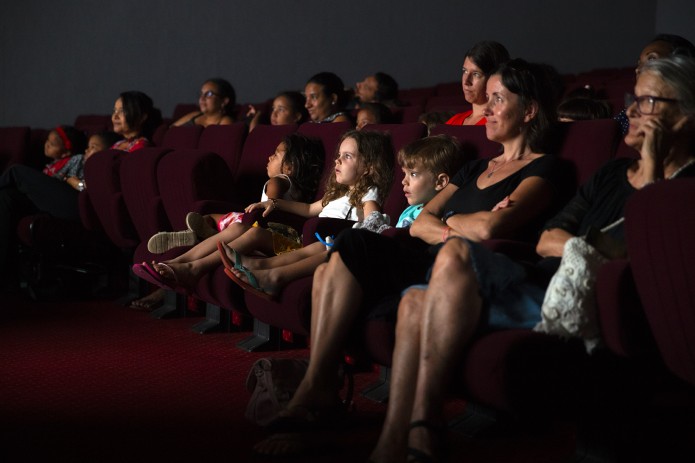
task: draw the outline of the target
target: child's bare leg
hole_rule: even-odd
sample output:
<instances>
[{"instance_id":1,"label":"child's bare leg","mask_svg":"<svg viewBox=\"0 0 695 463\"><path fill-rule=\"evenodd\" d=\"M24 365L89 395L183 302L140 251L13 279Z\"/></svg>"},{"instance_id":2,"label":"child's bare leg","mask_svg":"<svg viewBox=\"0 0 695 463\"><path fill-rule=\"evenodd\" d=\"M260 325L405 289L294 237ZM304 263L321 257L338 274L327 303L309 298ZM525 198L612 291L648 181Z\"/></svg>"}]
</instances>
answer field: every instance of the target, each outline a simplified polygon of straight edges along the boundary
<instances>
[{"instance_id":1,"label":"child's bare leg","mask_svg":"<svg viewBox=\"0 0 695 463\"><path fill-rule=\"evenodd\" d=\"M248 254L252 252L260 252L267 255L274 255L273 242L273 236L271 231L258 227L248 227L244 233L232 240L222 239L219 234L212 238L221 238L216 241L223 241L231 248L242 254ZM216 251L216 242L215 249Z\"/></svg>"},{"instance_id":2,"label":"child's bare leg","mask_svg":"<svg viewBox=\"0 0 695 463\"><path fill-rule=\"evenodd\" d=\"M242 264L247 268L251 270L276 268L298 262L312 256L320 254L325 256L326 247L318 241L307 246L288 252L266 258L244 258ZM234 253L230 247L225 247L226 254L230 262L236 262Z\"/></svg>"},{"instance_id":3,"label":"child's bare leg","mask_svg":"<svg viewBox=\"0 0 695 463\"><path fill-rule=\"evenodd\" d=\"M304 277L311 276L319 265L325 262L327 252L324 245L322 252L315 254L298 261L283 266L264 269L257 269L252 272L260 288L269 294L274 295L282 288L291 282ZM232 269L236 276L244 281L248 281L248 277L245 272L236 269Z\"/></svg>"},{"instance_id":4,"label":"child's bare leg","mask_svg":"<svg viewBox=\"0 0 695 463\"><path fill-rule=\"evenodd\" d=\"M191 262L200 259L209 255L217 253L217 241L229 242L234 240L242 235L252 227L239 223L233 223L219 233L201 242L183 254L167 262L168 263L182 263Z\"/></svg>"}]
</instances>

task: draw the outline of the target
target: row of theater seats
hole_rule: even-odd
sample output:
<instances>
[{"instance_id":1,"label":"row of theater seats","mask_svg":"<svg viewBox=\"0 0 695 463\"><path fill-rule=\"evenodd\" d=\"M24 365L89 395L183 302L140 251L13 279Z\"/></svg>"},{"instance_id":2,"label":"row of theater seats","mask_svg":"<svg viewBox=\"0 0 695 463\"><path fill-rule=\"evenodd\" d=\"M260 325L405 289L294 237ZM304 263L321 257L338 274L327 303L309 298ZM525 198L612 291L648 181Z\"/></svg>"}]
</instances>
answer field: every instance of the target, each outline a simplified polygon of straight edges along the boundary
<instances>
[{"instance_id":1,"label":"row of theater seats","mask_svg":"<svg viewBox=\"0 0 695 463\"><path fill-rule=\"evenodd\" d=\"M625 218L630 260L613 261L602 268L597 285L600 321L608 350L589 358L580 344L520 329L484 334L473 342L458 372L457 393L495 411L527 416L569 415L584 416L588 413L624 411L630 401L646 397L652 406L684 390L689 401L695 381L694 337L695 275L689 264L695 256L695 245L686 236L695 224L694 211L679 208L681 201L695 192L695 181L677 180L648 187L629 202ZM131 154L108 150L92 158L85 169L89 189L79 195L83 224L89 233L103 234L127 255L130 263L166 259L181 251L154 256L147 251L146 242L156 231L183 229L185 213L194 210L203 213L234 211L257 199L266 176L266 160L284 135L296 131L322 139L329 168L339 139L349 124L259 126L249 135L243 122L228 126L171 128L164 134L161 145ZM311 277L296 281L286 287L277 302L269 302L239 290L219 268L201 280L192 295L207 305L209 318L193 328L203 332L231 322L246 327L242 320L254 320L253 333L239 347L252 351L277 341L281 332L284 340L309 335ZM613 156L637 156L621 142L617 123L611 119L563 124L558 133L556 152L573 171L569 187L573 190ZM371 319L359 327L357 355L381 366L383 381L364 392L376 400L385 400L394 341L394 325ZM499 146L486 140L484 127L444 126L433 127L432 134L445 133L460 139L467 158L496 155ZM390 132L395 150L425 134L424 124L369 125L366 129ZM312 240L316 230L324 236L352 224L342 220L312 219L293 223L302 228L305 242ZM400 188L401 170L395 167L396 176L384 210L395 218L406 205ZM513 242L488 241L491 248L510 253L520 252ZM180 313L185 300L180 294L176 299ZM166 307L155 316L169 314L172 307Z\"/></svg>"}]
</instances>

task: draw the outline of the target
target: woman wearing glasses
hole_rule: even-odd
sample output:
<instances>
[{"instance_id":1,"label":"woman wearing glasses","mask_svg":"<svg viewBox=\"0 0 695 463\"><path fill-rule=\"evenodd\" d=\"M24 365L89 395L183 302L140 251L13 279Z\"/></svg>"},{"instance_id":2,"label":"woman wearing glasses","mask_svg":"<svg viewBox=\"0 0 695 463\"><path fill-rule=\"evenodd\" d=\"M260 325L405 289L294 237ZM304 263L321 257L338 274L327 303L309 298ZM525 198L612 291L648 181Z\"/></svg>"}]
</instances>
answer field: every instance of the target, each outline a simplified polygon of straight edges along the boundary
<instances>
[{"instance_id":1,"label":"woman wearing glasses","mask_svg":"<svg viewBox=\"0 0 695 463\"><path fill-rule=\"evenodd\" d=\"M172 126L193 125L200 125L204 127L211 125L228 125L234 122L231 113L235 105L235 91L232 85L226 80L219 78L212 78L203 83L198 97L199 111L195 111L188 114L173 123Z\"/></svg>"},{"instance_id":2,"label":"woman wearing glasses","mask_svg":"<svg viewBox=\"0 0 695 463\"><path fill-rule=\"evenodd\" d=\"M695 72L695 61L683 57L651 61L642 66L627 112L630 122L625 142L640 152L641 159L617 159L609 162L597 172L559 214L548 222L537 246L537 252L545 258L537 267L525 268L505 256L493 254L476 244L458 237L447 240L437 256L427 287L412 288L405 293L400 303L388 414L379 446L372 456L373 461L392 461L388 455L408 455L418 461L440 461L446 430L442 409L446 392L468 344L479 329L499 329L495 324L497 314L523 307L524 323L505 327L531 327L540 321L540 309L546 288L536 279L553 262L556 269L566 241L573 236L583 236L591 226L602 228L623 217L625 203L631 194L651 183L675 177L695 177L695 154L692 149L695 138L695 90L690 82ZM622 241L624 227L620 226L608 232L612 237ZM499 275L509 279L500 282Z\"/></svg>"}]
</instances>

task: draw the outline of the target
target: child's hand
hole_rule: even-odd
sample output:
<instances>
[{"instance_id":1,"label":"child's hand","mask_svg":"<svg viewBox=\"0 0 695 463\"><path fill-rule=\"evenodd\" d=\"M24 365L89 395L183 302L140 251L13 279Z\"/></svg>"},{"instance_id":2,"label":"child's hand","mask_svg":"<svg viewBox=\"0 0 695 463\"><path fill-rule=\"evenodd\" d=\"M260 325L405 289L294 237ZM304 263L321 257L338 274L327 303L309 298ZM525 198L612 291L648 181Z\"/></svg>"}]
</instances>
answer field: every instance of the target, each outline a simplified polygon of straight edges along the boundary
<instances>
[{"instance_id":1,"label":"child's hand","mask_svg":"<svg viewBox=\"0 0 695 463\"><path fill-rule=\"evenodd\" d=\"M264 210L261 216L266 217L274 208L274 204L272 200L268 200L262 202L254 203L250 205L245 208L245 212L248 213L254 210L263 208Z\"/></svg>"},{"instance_id":2,"label":"child's hand","mask_svg":"<svg viewBox=\"0 0 695 463\"><path fill-rule=\"evenodd\" d=\"M494 212L508 207L512 205L513 203L510 198L510 196L506 196L503 200L493 207L492 212Z\"/></svg>"}]
</instances>

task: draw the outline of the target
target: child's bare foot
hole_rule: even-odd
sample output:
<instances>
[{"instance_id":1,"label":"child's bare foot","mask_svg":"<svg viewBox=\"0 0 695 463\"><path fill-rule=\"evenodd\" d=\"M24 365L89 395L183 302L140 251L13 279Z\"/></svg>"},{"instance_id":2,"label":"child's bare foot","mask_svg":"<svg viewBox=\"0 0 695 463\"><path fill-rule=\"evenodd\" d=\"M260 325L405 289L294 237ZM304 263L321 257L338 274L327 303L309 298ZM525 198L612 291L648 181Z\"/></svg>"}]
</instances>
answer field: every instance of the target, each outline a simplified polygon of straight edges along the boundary
<instances>
[{"instance_id":1,"label":"child's bare foot","mask_svg":"<svg viewBox=\"0 0 695 463\"><path fill-rule=\"evenodd\" d=\"M279 292L278 281L271 276L274 272L270 270L257 269L252 272L248 269L244 265L228 269L235 277L243 283L242 286L246 289L252 289L263 293L272 298L276 297Z\"/></svg>"},{"instance_id":2,"label":"child's bare foot","mask_svg":"<svg viewBox=\"0 0 695 463\"><path fill-rule=\"evenodd\" d=\"M160 288L157 288L149 294L141 298L132 300L128 303L128 307L137 310L146 311L150 311L155 309L159 307L163 303L164 297L164 290Z\"/></svg>"},{"instance_id":3,"label":"child's bare foot","mask_svg":"<svg viewBox=\"0 0 695 463\"><path fill-rule=\"evenodd\" d=\"M191 270L190 263L158 262L153 261L152 264L153 268L166 280L175 286L180 286L187 289L194 288L199 278Z\"/></svg>"}]
</instances>

